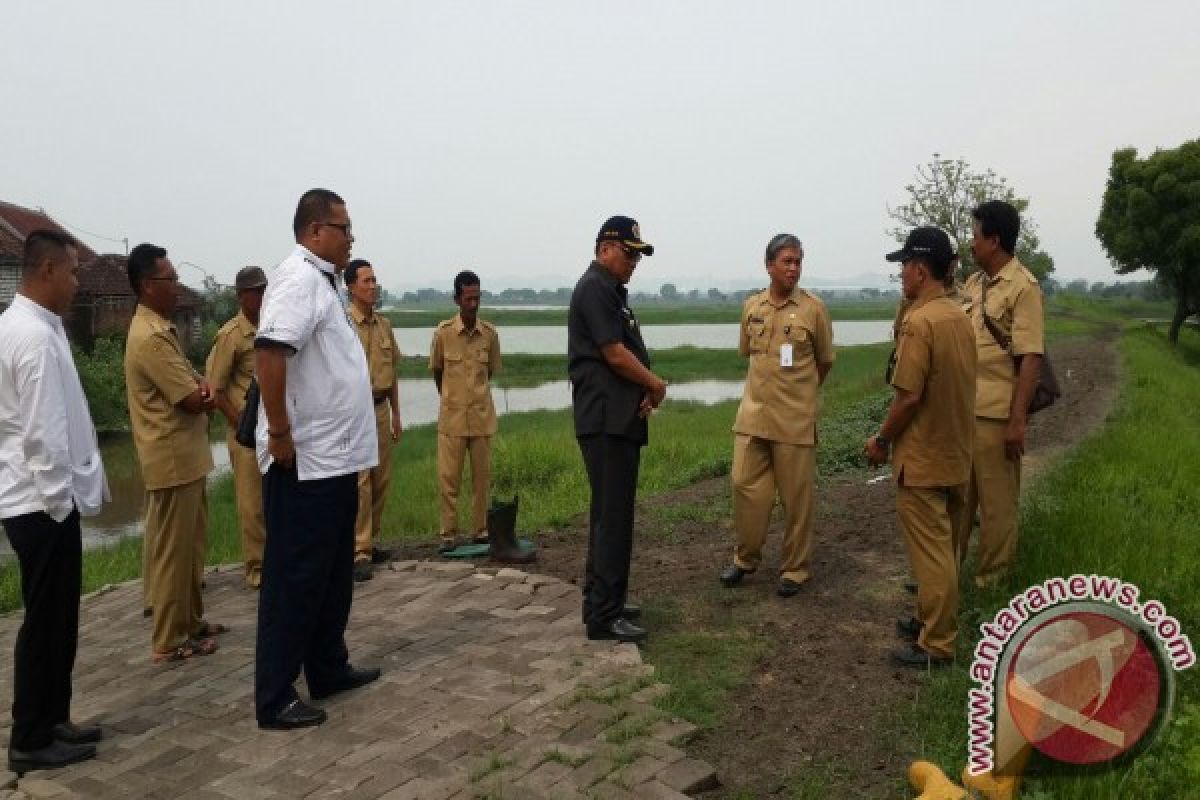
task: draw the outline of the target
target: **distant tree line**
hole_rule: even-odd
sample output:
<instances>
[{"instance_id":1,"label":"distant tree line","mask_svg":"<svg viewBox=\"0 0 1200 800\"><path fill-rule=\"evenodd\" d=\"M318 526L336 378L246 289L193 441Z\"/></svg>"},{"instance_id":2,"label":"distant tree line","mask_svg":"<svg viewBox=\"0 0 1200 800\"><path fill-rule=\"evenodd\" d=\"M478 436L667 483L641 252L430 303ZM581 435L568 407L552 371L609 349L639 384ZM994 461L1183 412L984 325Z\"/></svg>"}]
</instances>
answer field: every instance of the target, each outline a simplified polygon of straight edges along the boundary
<instances>
[{"instance_id":1,"label":"distant tree line","mask_svg":"<svg viewBox=\"0 0 1200 800\"><path fill-rule=\"evenodd\" d=\"M741 305L747 297L760 289L746 289L731 291L722 291L717 288L682 290L672 283L664 283L657 293L638 292L633 294L634 301L641 305L658 304L676 306L699 305ZM564 306L569 304L572 288L563 287L556 289L509 288L497 292L484 289L482 294L484 305L541 305ZM813 292L828 302L852 302L882 300L899 300L899 288L884 289L864 288L860 289L814 289ZM391 295L389 305L446 306L453 305L453 292L429 288Z\"/></svg>"}]
</instances>

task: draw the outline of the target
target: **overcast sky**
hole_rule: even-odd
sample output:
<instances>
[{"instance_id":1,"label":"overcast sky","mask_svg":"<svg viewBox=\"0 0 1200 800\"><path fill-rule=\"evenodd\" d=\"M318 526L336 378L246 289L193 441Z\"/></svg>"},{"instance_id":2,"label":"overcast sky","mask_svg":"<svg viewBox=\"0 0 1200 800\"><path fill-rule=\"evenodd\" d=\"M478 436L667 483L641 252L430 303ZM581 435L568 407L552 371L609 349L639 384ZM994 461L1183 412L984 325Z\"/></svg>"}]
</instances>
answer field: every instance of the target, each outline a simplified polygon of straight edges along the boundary
<instances>
[{"instance_id":1,"label":"overcast sky","mask_svg":"<svg viewBox=\"0 0 1200 800\"><path fill-rule=\"evenodd\" d=\"M373 260L386 287L448 286L456 270L478 270L486 287L570 285L589 259L595 232L610 213L634 215L659 252L640 266L632 288L653 291L668 280L686 288L763 283L761 252L771 234L791 230L806 242L805 277L858 284L863 273L886 275L887 207L904 201L903 186L934 152L995 170L1026 196L1060 280L1115 278L1092 232L1113 149L1129 145L1147 152L1200 136L1198 2L820 2L331 2L81 2L5 2L0 60L0 199L45 209L61 221L104 236L162 244L176 262L195 262L227 282L242 264L273 266L291 249L290 221L299 194L314 185L333 189L346 198L357 238L355 254ZM96 250L120 252L124 246L82 235ZM199 273L181 266L184 279L198 283Z\"/></svg>"}]
</instances>

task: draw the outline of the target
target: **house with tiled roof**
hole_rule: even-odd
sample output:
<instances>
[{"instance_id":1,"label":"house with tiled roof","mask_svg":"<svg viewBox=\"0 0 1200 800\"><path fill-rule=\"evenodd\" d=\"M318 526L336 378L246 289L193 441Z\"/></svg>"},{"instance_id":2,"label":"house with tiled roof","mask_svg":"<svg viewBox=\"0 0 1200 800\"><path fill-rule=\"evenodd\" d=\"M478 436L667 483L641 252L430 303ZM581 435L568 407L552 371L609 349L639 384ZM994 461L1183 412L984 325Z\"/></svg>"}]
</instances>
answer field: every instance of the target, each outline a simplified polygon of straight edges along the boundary
<instances>
[{"instance_id":1,"label":"house with tiled roof","mask_svg":"<svg viewBox=\"0 0 1200 800\"><path fill-rule=\"evenodd\" d=\"M71 340L88 349L97 337L126 334L137 302L128 281L126 255L102 254L81 267L79 273L79 286L73 306L65 321ZM182 343L186 349L196 343L201 336L201 314L203 299L199 292L181 284L178 288L180 295L173 318Z\"/></svg>"},{"instance_id":2,"label":"house with tiled roof","mask_svg":"<svg viewBox=\"0 0 1200 800\"><path fill-rule=\"evenodd\" d=\"M124 335L128 329L136 304L136 299L129 285L126 268L127 256L114 254L97 255L89 246L76 240L80 265L79 286L72 309L65 317L66 328L72 341L89 350L97 337L113 335ZM19 284L20 267L25 237L34 230L45 229L71 234L46 213L0 201L0 308L6 307ZM200 339L202 296L191 288L180 285L180 299L173 318L184 347L192 346Z\"/></svg>"},{"instance_id":3,"label":"house with tiled roof","mask_svg":"<svg viewBox=\"0 0 1200 800\"><path fill-rule=\"evenodd\" d=\"M19 283L20 269L24 239L35 230L51 230L71 235L65 228L42 210L35 210L0 200L0 308L7 307ZM96 258L96 253L80 241L78 248L80 263L86 263Z\"/></svg>"}]
</instances>

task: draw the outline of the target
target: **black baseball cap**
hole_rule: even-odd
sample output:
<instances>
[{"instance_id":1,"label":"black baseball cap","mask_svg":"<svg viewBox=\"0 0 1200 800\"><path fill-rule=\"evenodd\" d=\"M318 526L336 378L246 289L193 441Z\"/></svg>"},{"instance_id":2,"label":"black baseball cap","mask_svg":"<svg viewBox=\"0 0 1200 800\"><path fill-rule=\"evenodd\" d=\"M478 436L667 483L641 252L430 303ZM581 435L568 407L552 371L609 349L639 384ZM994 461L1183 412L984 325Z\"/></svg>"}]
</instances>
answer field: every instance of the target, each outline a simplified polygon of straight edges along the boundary
<instances>
[{"instance_id":1,"label":"black baseball cap","mask_svg":"<svg viewBox=\"0 0 1200 800\"><path fill-rule=\"evenodd\" d=\"M928 226L914 228L908 235L902 248L886 255L885 259L890 262L903 262L915 257L925 256L938 263L947 263L955 257L956 253L949 237L944 231L939 228Z\"/></svg>"},{"instance_id":2,"label":"black baseball cap","mask_svg":"<svg viewBox=\"0 0 1200 800\"><path fill-rule=\"evenodd\" d=\"M641 240L639 225L636 220L623 216L615 216L608 219L601 228L596 239L597 244L603 241L617 241L628 247L638 251L645 256L652 256L654 252L654 246Z\"/></svg>"}]
</instances>

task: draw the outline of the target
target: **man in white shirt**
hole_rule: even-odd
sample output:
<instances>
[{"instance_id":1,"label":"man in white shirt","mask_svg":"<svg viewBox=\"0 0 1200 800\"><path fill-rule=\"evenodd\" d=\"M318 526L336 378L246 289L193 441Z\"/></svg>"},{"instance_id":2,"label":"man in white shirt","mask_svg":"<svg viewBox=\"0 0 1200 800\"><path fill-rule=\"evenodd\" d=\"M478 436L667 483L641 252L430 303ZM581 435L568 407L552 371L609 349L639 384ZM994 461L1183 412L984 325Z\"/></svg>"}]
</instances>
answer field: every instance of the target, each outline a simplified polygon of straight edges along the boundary
<instances>
[{"instance_id":1,"label":"man in white shirt","mask_svg":"<svg viewBox=\"0 0 1200 800\"><path fill-rule=\"evenodd\" d=\"M356 669L350 665L344 635L351 605L358 473L378 465L377 436L366 357L336 287L336 275L348 266L354 236L344 200L326 189L312 189L300 198L293 225L297 247L275 270L264 297L255 344L261 403L257 434L257 457L264 476L263 493L267 532L259 610L256 661L256 716L260 728L289 729L320 725L327 713L301 701L293 685L302 667L314 701L377 680L379 669Z\"/></svg>"},{"instance_id":2,"label":"man in white shirt","mask_svg":"<svg viewBox=\"0 0 1200 800\"><path fill-rule=\"evenodd\" d=\"M93 516L110 497L91 418L61 320L70 307L77 289L78 254L73 239L57 231L35 231L25 240L21 285L11 305L0 317L0 519L18 559L25 613L15 646L13 725L8 755L9 768L18 774L37 769L54 769L93 757L102 732L98 726L79 726L70 722L71 679L77 648L82 565L80 515Z\"/></svg>"}]
</instances>

